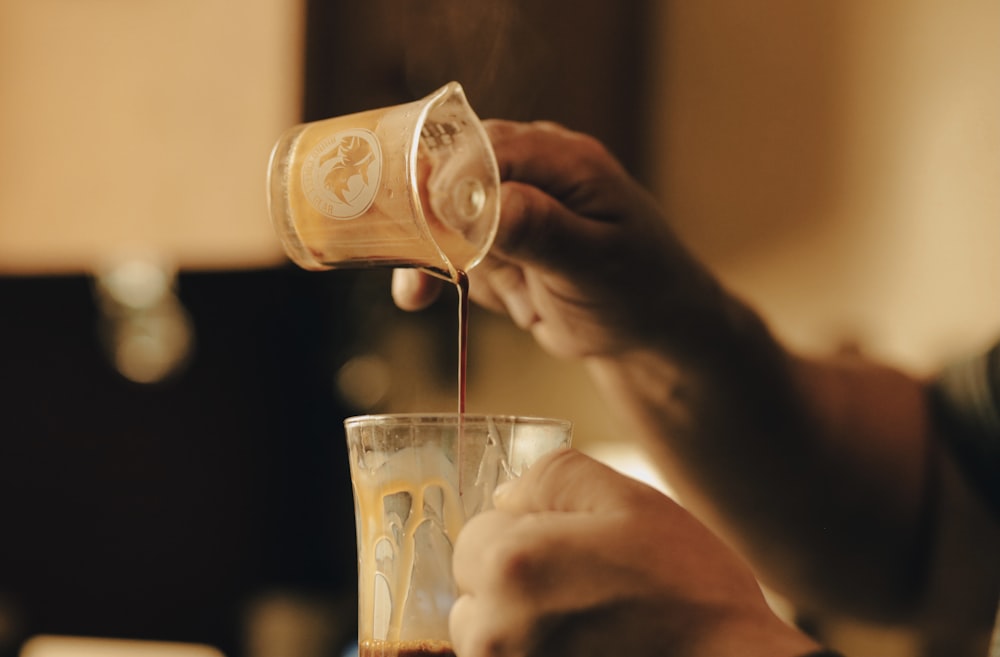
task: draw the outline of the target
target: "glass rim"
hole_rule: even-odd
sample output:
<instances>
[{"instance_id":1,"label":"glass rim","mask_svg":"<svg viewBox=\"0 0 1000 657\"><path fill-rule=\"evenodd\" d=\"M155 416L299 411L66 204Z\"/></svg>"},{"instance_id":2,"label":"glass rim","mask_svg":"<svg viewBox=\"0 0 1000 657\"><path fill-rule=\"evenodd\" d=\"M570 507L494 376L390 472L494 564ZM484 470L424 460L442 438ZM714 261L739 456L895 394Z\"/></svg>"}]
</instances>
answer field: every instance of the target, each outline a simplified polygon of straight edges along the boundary
<instances>
[{"instance_id":1,"label":"glass rim","mask_svg":"<svg viewBox=\"0 0 1000 657\"><path fill-rule=\"evenodd\" d=\"M364 414L346 417L343 422L345 427L360 425L380 423L443 425L456 424L460 421L475 423L481 423L489 421L497 421L509 423L559 427L567 429L572 428L572 422L566 419L529 415L477 413L441 412L405 412L401 413L386 413Z\"/></svg>"}]
</instances>

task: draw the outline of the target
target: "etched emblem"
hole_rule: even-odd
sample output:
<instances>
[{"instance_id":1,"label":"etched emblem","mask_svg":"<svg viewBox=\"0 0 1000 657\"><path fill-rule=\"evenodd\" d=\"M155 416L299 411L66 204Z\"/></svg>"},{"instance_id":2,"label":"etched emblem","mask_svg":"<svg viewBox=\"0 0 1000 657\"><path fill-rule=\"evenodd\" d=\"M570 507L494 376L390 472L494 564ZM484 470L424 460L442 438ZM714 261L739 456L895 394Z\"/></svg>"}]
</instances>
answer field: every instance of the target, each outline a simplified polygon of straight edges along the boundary
<instances>
[{"instance_id":1,"label":"etched emblem","mask_svg":"<svg viewBox=\"0 0 1000 657\"><path fill-rule=\"evenodd\" d=\"M341 220L350 220L362 214L371 206L379 187L382 165L382 156L377 137L370 131L362 129L348 129L325 138L310 151L303 164L302 171L302 186L309 203L318 211L328 217Z\"/></svg>"}]
</instances>

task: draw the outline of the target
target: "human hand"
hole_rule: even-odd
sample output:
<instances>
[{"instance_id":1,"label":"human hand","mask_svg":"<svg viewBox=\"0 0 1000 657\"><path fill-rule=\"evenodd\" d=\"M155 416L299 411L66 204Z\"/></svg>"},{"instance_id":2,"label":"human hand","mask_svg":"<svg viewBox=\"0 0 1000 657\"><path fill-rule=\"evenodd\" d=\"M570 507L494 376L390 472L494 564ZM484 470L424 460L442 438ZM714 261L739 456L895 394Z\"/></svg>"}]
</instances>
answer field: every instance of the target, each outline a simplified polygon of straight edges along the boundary
<instances>
[{"instance_id":1,"label":"human hand","mask_svg":"<svg viewBox=\"0 0 1000 657\"><path fill-rule=\"evenodd\" d=\"M716 313L725 296L713 279L676 240L654 200L597 140L550 123L516 123L496 120L483 122L494 147L501 174L501 215L497 237L488 256L469 273L471 298L485 307L508 314L516 324L531 331L542 346L557 356L614 355L624 350L656 344L678 349L694 334L706 311ZM427 306L437 295L442 282L412 269L394 271L393 295L398 307L413 310Z\"/></svg>"},{"instance_id":2,"label":"human hand","mask_svg":"<svg viewBox=\"0 0 1000 657\"><path fill-rule=\"evenodd\" d=\"M497 492L496 509L473 517L460 534L455 547L453 566L460 595L450 615L450 634L459 657L543 657L605 655L696 657L794 657L817 649L816 644L772 615L751 572L718 539L671 500L651 488L623 476L574 450L565 450L544 457L521 478Z\"/></svg>"}]
</instances>

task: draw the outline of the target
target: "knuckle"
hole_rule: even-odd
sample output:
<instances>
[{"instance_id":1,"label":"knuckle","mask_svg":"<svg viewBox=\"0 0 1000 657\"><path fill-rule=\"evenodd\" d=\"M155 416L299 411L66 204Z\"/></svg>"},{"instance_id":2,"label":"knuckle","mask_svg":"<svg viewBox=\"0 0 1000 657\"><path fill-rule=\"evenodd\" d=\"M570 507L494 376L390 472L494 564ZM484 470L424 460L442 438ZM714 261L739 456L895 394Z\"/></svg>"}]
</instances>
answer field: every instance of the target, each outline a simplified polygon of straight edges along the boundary
<instances>
[{"instance_id":1,"label":"knuckle","mask_svg":"<svg viewBox=\"0 0 1000 657\"><path fill-rule=\"evenodd\" d=\"M568 135L577 134L558 122L550 120L534 120L528 125L535 129L562 133Z\"/></svg>"},{"instance_id":2,"label":"knuckle","mask_svg":"<svg viewBox=\"0 0 1000 657\"><path fill-rule=\"evenodd\" d=\"M592 163L605 163L613 159L613 157L605 144L594 136L582 133L574 133L575 144L581 157L587 162Z\"/></svg>"},{"instance_id":3,"label":"knuckle","mask_svg":"<svg viewBox=\"0 0 1000 657\"><path fill-rule=\"evenodd\" d=\"M529 598L546 585L545 574L551 570L548 566L552 547L549 541L541 534L535 532L513 531L509 539L497 543L485 556L484 567L497 590L504 591L507 597L518 599Z\"/></svg>"},{"instance_id":4,"label":"knuckle","mask_svg":"<svg viewBox=\"0 0 1000 657\"><path fill-rule=\"evenodd\" d=\"M562 129L562 134L571 150L575 161L587 170L604 173L617 166L617 160L603 141L590 134Z\"/></svg>"},{"instance_id":5,"label":"knuckle","mask_svg":"<svg viewBox=\"0 0 1000 657\"><path fill-rule=\"evenodd\" d=\"M491 141L495 145L509 139L518 129L517 124L511 121L499 119L489 119L481 121L484 130Z\"/></svg>"},{"instance_id":6,"label":"knuckle","mask_svg":"<svg viewBox=\"0 0 1000 657\"><path fill-rule=\"evenodd\" d=\"M551 485L561 488L561 483L567 475L575 473L582 458L581 453L573 449L559 449L542 456L529 470L532 477L541 488L546 489Z\"/></svg>"},{"instance_id":7,"label":"knuckle","mask_svg":"<svg viewBox=\"0 0 1000 657\"><path fill-rule=\"evenodd\" d=\"M544 237L540 233L551 228L551 222L546 220L551 210L547 197L528 186L523 184L505 183L502 204L504 218L502 231L497 235L497 243L507 253L518 253L530 248Z\"/></svg>"}]
</instances>

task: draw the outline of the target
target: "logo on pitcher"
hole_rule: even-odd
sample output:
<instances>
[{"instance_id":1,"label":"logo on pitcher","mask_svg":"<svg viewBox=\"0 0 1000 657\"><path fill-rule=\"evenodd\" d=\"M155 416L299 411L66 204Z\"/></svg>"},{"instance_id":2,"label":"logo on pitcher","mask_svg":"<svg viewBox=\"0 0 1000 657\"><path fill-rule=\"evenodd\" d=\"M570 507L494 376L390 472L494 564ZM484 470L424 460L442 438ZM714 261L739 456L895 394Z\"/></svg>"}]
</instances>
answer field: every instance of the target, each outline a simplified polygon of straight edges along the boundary
<instances>
[{"instance_id":1,"label":"logo on pitcher","mask_svg":"<svg viewBox=\"0 0 1000 657\"><path fill-rule=\"evenodd\" d=\"M362 214L371 206L377 192L381 176L382 158L381 150L376 136L370 131L362 129L350 129L335 134L322 140L306 157L302 170L302 184L307 199L316 210L329 217L341 220L353 219Z\"/></svg>"}]
</instances>

